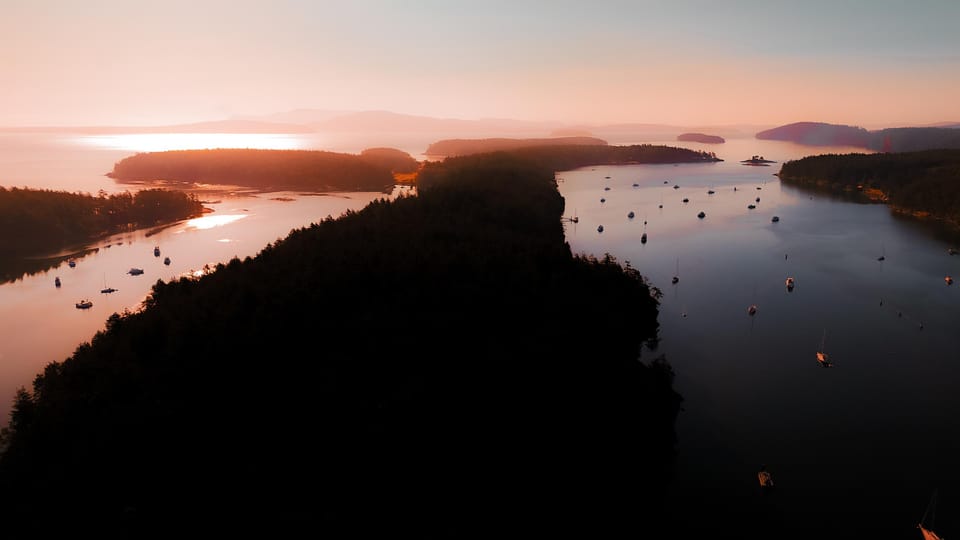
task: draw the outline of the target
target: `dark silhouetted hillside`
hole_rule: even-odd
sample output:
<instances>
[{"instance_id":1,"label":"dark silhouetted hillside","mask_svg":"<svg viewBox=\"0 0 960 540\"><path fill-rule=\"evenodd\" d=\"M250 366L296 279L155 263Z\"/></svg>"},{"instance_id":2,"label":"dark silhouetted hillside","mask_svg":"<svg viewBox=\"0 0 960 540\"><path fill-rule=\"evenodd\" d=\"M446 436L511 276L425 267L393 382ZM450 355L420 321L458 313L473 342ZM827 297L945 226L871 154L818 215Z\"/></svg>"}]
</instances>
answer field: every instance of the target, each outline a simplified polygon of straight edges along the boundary
<instances>
[{"instance_id":1,"label":"dark silhouetted hillside","mask_svg":"<svg viewBox=\"0 0 960 540\"><path fill-rule=\"evenodd\" d=\"M454 538L483 534L572 533L587 536L658 531L673 454L673 426L679 403L668 364L640 357L643 343L657 339L658 294L637 271L608 257L574 256L565 242L561 219L564 207L552 170L520 156L501 153L428 163L419 175L419 196L372 202L369 207L299 229L245 261L234 260L201 279L157 282L143 312L111 316L105 329L66 360L51 363L15 401L0 470L0 512L5 538L48 537L59 534L113 538L252 535L270 537L314 536Z\"/></svg>"}]
</instances>

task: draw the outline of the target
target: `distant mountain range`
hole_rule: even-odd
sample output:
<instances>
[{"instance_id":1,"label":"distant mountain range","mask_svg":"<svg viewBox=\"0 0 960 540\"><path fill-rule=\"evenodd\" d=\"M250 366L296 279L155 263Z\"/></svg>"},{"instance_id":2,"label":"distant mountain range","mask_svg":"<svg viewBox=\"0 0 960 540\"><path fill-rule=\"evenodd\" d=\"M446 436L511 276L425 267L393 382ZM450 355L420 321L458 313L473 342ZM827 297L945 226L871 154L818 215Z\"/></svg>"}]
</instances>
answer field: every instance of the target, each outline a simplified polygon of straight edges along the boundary
<instances>
[{"instance_id":1,"label":"distant mountain range","mask_svg":"<svg viewBox=\"0 0 960 540\"><path fill-rule=\"evenodd\" d=\"M849 146L884 152L902 152L935 149L951 149L960 148L960 123L942 123L934 127L905 127L891 128L869 131L861 127L814 122L798 122L762 131L756 134L756 139L792 141L799 144L821 146Z\"/></svg>"}]
</instances>

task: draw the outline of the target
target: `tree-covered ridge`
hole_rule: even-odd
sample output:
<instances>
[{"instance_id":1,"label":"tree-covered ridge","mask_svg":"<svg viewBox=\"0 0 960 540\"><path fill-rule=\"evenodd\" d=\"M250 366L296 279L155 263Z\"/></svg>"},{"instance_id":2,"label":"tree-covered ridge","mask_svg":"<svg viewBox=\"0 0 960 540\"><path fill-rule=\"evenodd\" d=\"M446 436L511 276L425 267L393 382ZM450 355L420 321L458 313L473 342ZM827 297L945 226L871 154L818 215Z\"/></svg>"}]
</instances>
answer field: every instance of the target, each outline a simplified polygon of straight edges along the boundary
<instances>
[{"instance_id":1,"label":"tree-covered ridge","mask_svg":"<svg viewBox=\"0 0 960 540\"><path fill-rule=\"evenodd\" d=\"M375 202L362 210L296 230L250 259L233 261L201 279L156 284L143 312L110 318L106 329L64 361L51 363L15 401L6 453L0 458L0 513L5 527L42 535L60 526L71 531L96 530L100 536L212 529L222 534L261 529L278 538L307 527L317 534L415 533L422 537L459 537L485 531L602 531L653 525L670 469L677 398L666 363L640 361L641 344L657 338L657 294L637 271L608 258L572 256L559 221L564 208L551 170L514 155L497 154L446 160L425 166L418 196Z\"/></svg>"},{"instance_id":2,"label":"tree-covered ridge","mask_svg":"<svg viewBox=\"0 0 960 540\"><path fill-rule=\"evenodd\" d=\"M209 150L182 150L159 152L139 153L117 162L108 177L123 181L166 181L244 186L265 190L278 189L364 191L388 191L394 183L390 169L376 162L357 155L322 151L242 149L213 149Z\"/></svg>"},{"instance_id":3,"label":"tree-covered ridge","mask_svg":"<svg viewBox=\"0 0 960 540\"><path fill-rule=\"evenodd\" d=\"M379 147L364 149L360 154L361 158L371 163L384 167L394 173L414 173L419 169L420 163L408 153L398 149L390 148Z\"/></svg>"},{"instance_id":4,"label":"tree-covered ridge","mask_svg":"<svg viewBox=\"0 0 960 540\"><path fill-rule=\"evenodd\" d=\"M920 215L927 214L960 226L960 150L929 150L908 153L852 154L841 155L835 154L812 156L783 163L779 175L782 182L839 189L861 191L871 198L888 202L894 209Z\"/></svg>"},{"instance_id":5,"label":"tree-covered ridge","mask_svg":"<svg viewBox=\"0 0 960 540\"><path fill-rule=\"evenodd\" d=\"M57 191L0 187L0 256L7 257L50 253L123 230L146 227L192 217L202 213L202 206L195 196L176 191L148 189L134 193L126 192L108 195L104 193L94 196L88 194Z\"/></svg>"},{"instance_id":6,"label":"tree-covered ridge","mask_svg":"<svg viewBox=\"0 0 960 540\"><path fill-rule=\"evenodd\" d=\"M445 139L430 144L424 153L429 156L451 157L502 151L509 151L536 146L607 145L607 141L598 138L586 136L565 136L561 137L535 138L495 138L473 139Z\"/></svg>"}]
</instances>

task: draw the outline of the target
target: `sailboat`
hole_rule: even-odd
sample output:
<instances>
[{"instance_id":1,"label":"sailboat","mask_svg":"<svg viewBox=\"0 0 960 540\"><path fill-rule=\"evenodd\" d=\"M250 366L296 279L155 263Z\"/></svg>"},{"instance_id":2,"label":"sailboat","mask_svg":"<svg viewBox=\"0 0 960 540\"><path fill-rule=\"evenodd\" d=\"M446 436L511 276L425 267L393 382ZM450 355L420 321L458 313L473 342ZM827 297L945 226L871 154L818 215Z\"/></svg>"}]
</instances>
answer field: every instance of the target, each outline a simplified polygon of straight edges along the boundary
<instances>
[{"instance_id":1,"label":"sailboat","mask_svg":"<svg viewBox=\"0 0 960 540\"><path fill-rule=\"evenodd\" d=\"M832 367L832 363L830 361L828 356L825 352L824 346L825 340L825 329L822 338L820 347L816 354L817 360L819 364L823 367Z\"/></svg>"},{"instance_id":2,"label":"sailboat","mask_svg":"<svg viewBox=\"0 0 960 540\"><path fill-rule=\"evenodd\" d=\"M107 294L112 293L117 291L117 289L111 287L107 287L106 283L105 274L104 277L104 287L105 288L101 289L101 293Z\"/></svg>"},{"instance_id":3,"label":"sailboat","mask_svg":"<svg viewBox=\"0 0 960 540\"><path fill-rule=\"evenodd\" d=\"M679 279L679 258L677 258L676 268L676 272L672 279L672 283L674 284L678 283Z\"/></svg>"},{"instance_id":4,"label":"sailboat","mask_svg":"<svg viewBox=\"0 0 960 540\"><path fill-rule=\"evenodd\" d=\"M937 492L935 489L933 494L923 517L917 527L921 530L924 540L941 540L943 539L932 530L935 518L935 510L936 504ZM930 516L928 521L928 515Z\"/></svg>"}]
</instances>

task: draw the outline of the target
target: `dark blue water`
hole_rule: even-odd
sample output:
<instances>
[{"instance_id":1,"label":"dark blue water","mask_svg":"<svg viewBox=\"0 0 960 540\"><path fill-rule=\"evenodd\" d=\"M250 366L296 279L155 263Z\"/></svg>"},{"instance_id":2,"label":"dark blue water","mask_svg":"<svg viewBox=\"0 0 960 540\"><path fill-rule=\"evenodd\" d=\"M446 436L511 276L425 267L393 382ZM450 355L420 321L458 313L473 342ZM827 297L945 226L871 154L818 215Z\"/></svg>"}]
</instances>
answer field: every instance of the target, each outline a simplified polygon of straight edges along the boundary
<instances>
[{"instance_id":1,"label":"dark blue water","mask_svg":"<svg viewBox=\"0 0 960 540\"><path fill-rule=\"evenodd\" d=\"M569 216L577 215L579 223L567 223L567 238L574 252L612 255L638 269L662 292L660 344L645 359L664 353L677 373L675 385L686 401L677 422L678 450L675 478L669 496L672 519L680 532L753 534L762 529L768 537L795 532L833 536L844 530L893 538L920 537L916 527L934 488L939 488L938 528L948 537L958 528L960 472L960 286L945 284L944 276L960 277L960 256L950 256L951 234L894 215L883 205L861 204L784 185L773 175L780 167L745 167L737 162L757 153L779 162L807 154L851 151L800 147L783 143L749 140L714 147L724 163L671 166L594 167L557 174ZM756 474L762 463L774 474L775 491L762 496ZM815 359L822 342L835 367L824 370ZM796 279L792 292L784 285L787 276Z\"/></svg>"}]
</instances>

